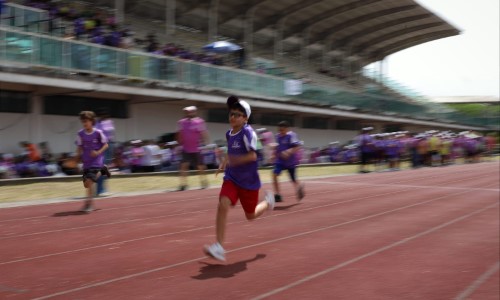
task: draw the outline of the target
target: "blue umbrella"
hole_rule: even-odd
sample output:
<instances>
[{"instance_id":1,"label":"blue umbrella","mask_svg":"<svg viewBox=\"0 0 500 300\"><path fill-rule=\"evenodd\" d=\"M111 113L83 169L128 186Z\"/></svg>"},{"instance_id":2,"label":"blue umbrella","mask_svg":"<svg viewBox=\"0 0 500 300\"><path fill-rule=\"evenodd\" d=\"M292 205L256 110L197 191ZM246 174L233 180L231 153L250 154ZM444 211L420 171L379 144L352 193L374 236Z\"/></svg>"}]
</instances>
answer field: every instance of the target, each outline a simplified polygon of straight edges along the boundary
<instances>
[{"instance_id":1,"label":"blue umbrella","mask_svg":"<svg viewBox=\"0 0 500 300\"><path fill-rule=\"evenodd\" d=\"M235 44L225 41L216 41L218 42L211 43L207 45L206 45L202 48L204 51L216 53L228 53L237 51L242 49L241 47Z\"/></svg>"}]
</instances>

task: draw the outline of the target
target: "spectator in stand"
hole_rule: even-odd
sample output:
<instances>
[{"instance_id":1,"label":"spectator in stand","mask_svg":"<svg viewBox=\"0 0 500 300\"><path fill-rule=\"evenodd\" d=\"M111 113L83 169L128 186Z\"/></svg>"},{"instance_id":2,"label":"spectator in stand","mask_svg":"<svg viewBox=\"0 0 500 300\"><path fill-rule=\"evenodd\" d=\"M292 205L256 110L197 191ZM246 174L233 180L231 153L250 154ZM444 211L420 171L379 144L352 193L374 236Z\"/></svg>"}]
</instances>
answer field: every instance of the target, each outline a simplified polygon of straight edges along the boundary
<instances>
[{"instance_id":1,"label":"spectator in stand","mask_svg":"<svg viewBox=\"0 0 500 300\"><path fill-rule=\"evenodd\" d=\"M196 116L197 110L195 106L184 107L185 118L178 121L178 126L177 141L183 148L182 161L180 171L180 184L179 191L183 191L187 189L187 172L190 167L197 168L201 179L201 188L208 188L208 183L205 177L205 172L206 166L202 164L202 159L200 153L200 148L201 144L208 144L208 132L204 120Z\"/></svg>"},{"instance_id":2,"label":"spectator in stand","mask_svg":"<svg viewBox=\"0 0 500 300\"><path fill-rule=\"evenodd\" d=\"M0 16L3 14L6 1L7 0L0 0Z\"/></svg>"},{"instance_id":3,"label":"spectator in stand","mask_svg":"<svg viewBox=\"0 0 500 300\"><path fill-rule=\"evenodd\" d=\"M51 152L49 147L48 142L41 142L43 143L39 143L39 147L41 154L41 160L42 160L46 163L50 163L54 162L54 158Z\"/></svg>"},{"instance_id":4,"label":"spectator in stand","mask_svg":"<svg viewBox=\"0 0 500 300\"><path fill-rule=\"evenodd\" d=\"M143 146L144 152L141 163L143 173L144 172L155 172L160 170L161 162L161 154L159 146L153 141L148 141L147 145Z\"/></svg>"},{"instance_id":5,"label":"spectator in stand","mask_svg":"<svg viewBox=\"0 0 500 300\"><path fill-rule=\"evenodd\" d=\"M75 154L71 155L68 153L63 153L59 159L58 164L62 172L67 175L78 175L80 172L78 162L78 161Z\"/></svg>"}]
</instances>

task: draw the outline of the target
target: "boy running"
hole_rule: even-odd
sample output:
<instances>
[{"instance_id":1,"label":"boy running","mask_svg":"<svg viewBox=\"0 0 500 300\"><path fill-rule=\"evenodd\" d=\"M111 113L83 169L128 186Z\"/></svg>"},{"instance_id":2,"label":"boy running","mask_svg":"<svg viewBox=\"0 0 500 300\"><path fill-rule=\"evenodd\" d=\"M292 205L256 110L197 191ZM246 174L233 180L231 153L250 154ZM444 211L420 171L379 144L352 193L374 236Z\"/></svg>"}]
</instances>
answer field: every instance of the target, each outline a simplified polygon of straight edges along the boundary
<instances>
[{"instance_id":1,"label":"boy running","mask_svg":"<svg viewBox=\"0 0 500 300\"><path fill-rule=\"evenodd\" d=\"M298 139L297 134L290 130L290 125L287 121L283 121L278 124L278 133L276 136L276 140L278 144L275 155L275 166L273 172L273 182L275 202L281 202L282 200L278 178L283 170L287 170L296 191L296 194L299 201L303 199L305 195L303 184L300 184L296 177L296 168L298 164L297 152L300 148L301 143Z\"/></svg>"},{"instance_id":2,"label":"boy running","mask_svg":"<svg viewBox=\"0 0 500 300\"><path fill-rule=\"evenodd\" d=\"M104 152L108 147L108 142L106 137L101 130L94 128L96 121L96 115L91 111L82 111L79 116L83 129L78 132L76 141L77 149L77 154L83 164L83 182L84 186L87 191L87 198L81 211L87 213L89 213L94 210L93 206L94 184L102 174L110 178L110 172L104 164Z\"/></svg>"},{"instance_id":3,"label":"boy running","mask_svg":"<svg viewBox=\"0 0 500 300\"><path fill-rule=\"evenodd\" d=\"M251 111L250 105L246 101L241 101L235 96L230 96L227 100L227 105L229 109L229 122L232 129L226 133L227 147L228 145L227 154L220 166L218 171L225 170L224 181L220 193L216 221L216 243L204 247L204 252L208 255L218 260L225 261L225 251L223 247L228 211L231 206L235 206L239 200L245 212L245 216L249 221L257 218L267 210L273 210L275 202L272 193L268 192L259 196L261 185L260 179L257 170L257 136L251 126L247 124Z\"/></svg>"}]
</instances>

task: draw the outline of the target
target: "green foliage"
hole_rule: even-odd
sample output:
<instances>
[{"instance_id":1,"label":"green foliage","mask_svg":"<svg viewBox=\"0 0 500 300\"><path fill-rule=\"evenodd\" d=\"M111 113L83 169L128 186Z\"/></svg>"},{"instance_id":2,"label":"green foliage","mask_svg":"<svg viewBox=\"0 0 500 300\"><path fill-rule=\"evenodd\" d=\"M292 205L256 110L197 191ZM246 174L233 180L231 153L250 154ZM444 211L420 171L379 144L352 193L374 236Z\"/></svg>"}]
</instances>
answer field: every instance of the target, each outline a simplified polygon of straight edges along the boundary
<instances>
[{"instance_id":1,"label":"green foliage","mask_svg":"<svg viewBox=\"0 0 500 300\"><path fill-rule=\"evenodd\" d=\"M459 104L446 104L448 107L466 115L474 117L482 117L495 115L498 116L500 115L500 104L490 104L468 103L461 103Z\"/></svg>"}]
</instances>

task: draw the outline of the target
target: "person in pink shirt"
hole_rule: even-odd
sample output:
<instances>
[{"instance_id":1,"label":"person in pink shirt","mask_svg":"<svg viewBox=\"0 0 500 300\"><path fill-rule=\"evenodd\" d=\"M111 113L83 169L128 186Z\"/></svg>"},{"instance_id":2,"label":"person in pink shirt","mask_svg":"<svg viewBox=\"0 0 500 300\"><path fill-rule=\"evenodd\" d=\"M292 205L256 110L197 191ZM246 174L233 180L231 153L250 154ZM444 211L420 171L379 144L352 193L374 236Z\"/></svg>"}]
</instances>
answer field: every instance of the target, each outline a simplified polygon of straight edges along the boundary
<instances>
[{"instance_id":1,"label":"person in pink shirt","mask_svg":"<svg viewBox=\"0 0 500 300\"><path fill-rule=\"evenodd\" d=\"M190 167L197 168L201 179L201 187L203 189L208 187L208 183L205 177L205 171L206 167L203 163L200 153L200 144L208 144L209 139L208 137L208 133L205 122L202 118L197 117L197 108L194 106L184 107L185 116L186 117L178 121L178 127L177 138L178 142L182 147L182 158L180 168L180 184L179 191L183 191L187 189L187 172Z\"/></svg>"}]
</instances>

